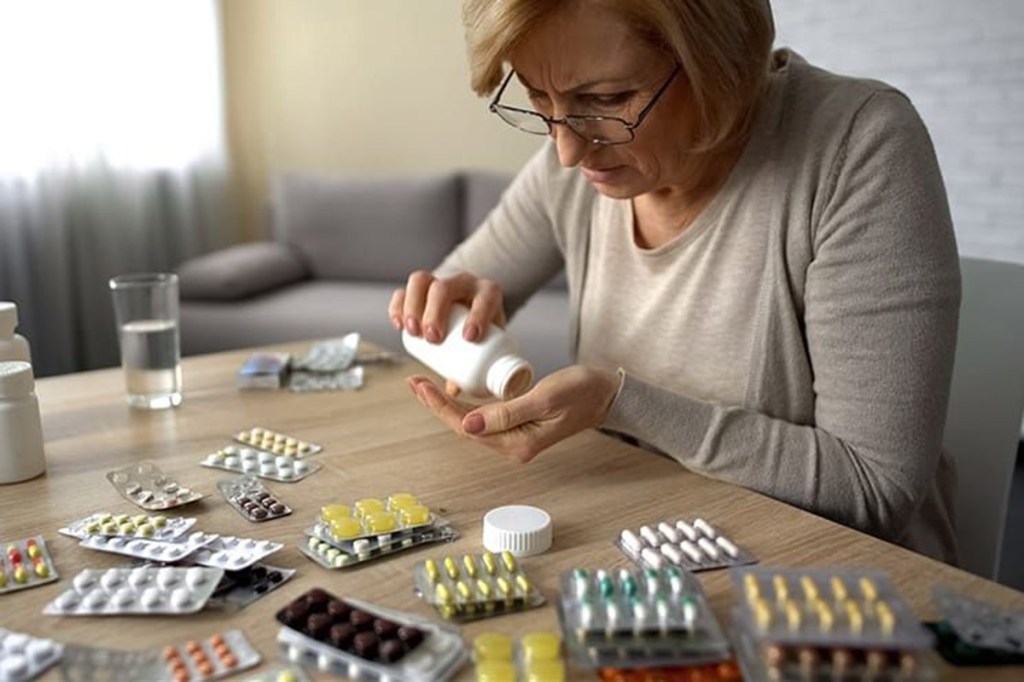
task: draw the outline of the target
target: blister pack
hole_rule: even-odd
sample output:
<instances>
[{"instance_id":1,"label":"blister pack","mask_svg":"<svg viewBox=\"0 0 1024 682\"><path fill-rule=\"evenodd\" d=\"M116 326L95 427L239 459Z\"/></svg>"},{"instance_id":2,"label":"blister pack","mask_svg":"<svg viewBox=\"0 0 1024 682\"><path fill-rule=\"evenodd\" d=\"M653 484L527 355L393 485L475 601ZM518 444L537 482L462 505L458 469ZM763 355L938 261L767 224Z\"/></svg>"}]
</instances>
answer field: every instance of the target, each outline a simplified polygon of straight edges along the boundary
<instances>
[{"instance_id":1,"label":"blister pack","mask_svg":"<svg viewBox=\"0 0 1024 682\"><path fill-rule=\"evenodd\" d=\"M545 603L544 598L511 553L506 551L498 555L489 552L424 560L414 565L414 583L417 594L433 606L444 619L470 620L538 607Z\"/></svg>"},{"instance_id":2,"label":"blister pack","mask_svg":"<svg viewBox=\"0 0 1024 682\"><path fill-rule=\"evenodd\" d=\"M16 632L0 627L0 682L26 682L39 676L60 660L64 646L50 639L34 637L23 633Z\"/></svg>"},{"instance_id":3,"label":"blister pack","mask_svg":"<svg viewBox=\"0 0 1024 682\"><path fill-rule=\"evenodd\" d=\"M0 559L0 595L43 585L58 580L59 576L44 539L40 534L27 538L2 542L4 552Z\"/></svg>"},{"instance_id":4,"label":"blister pack","mask_svg":"<svg viewBox=\"0 0 1024 682\"><path fill-rule=\"evenodd\" d=\"M397 537L392 536L385 541L380 538L352 543L359 545L358 550L349 551L314 536L309 536L306 543L298 545L299 551L322 567L330 569L349 568L373 560L428 544L453 541L459 538L459 531L448 525L436 525Z\"/></svg>"},{"instance_id":5,"label":"blister pack","mask_svg":"<svg viewBox=\"0 0 1024 682\"><path fill-rule=\"evenodd\" d=\"M218 536L214 535L211 540L188 558L190 562L206 566L235 571L249 567L283 548L284 544L268 540L230 536Z\"/></svg>"},{"instance_id":6,"label":"blister pack","mask_svg":"<svg viewBox=\"0 0 1024 682\"><path fill-rule=\"evenodd\" d=\"M359 500L350 505L333 504L322 507L312 534L335 544L388 534L397 534L433 524L436 520L430 509L410 493L396 493L387 497L386 501L376 498L367 498Z\"/></svg>"},{"instance_id":7,"label":"blister pack","mask_svg":"<svg viewBox=\"0 0 1024 682\"><path fill-rule=\"evenodd\" d=\"M174 541L189 531L196 524L196 519L189 517L167 517L163 515L138 515L97 513L73 522L66 527L57 531L62 534L80 539L95 535L130 537L137 537L145 539L168 542Z\"/></svg>"},{"instance_id":8,"label":"blister pack","mask_svg":"<svg viewBox=\"0 0 1024 682\"><path fill-rule=\"evenodd\" d=\"M363 366L355 366L343 371L327 373L293 372L288 385L290 390L297 393L331 391L349 391L358 390L363 387L365 379L365 372Z\"/></svg>"},{"instance_id":9,"label":"blister pack","mask_svg":"<svg viewBox=\"0 0 1024 682\"><path fill-rule=\"evenodd\" d=\"M192 640L176 646L167 646L162 651L162 659L165 663L167 673L173 682L190 682L194 680L210 681L233 675L241 671L258 665L261 660L260 654L251 644L241 630L231 630L200 640Z\"/></svg>"},{"instance_id":10,"label":"blister pack","mask_svg":"<svg viewBox=\"0 0 1024 682\"><path fill-rule=\"evenodd\" d=\"M307 353L292 363L293 369L300 371L320 373L329 373L338 372L348 369L356 359L360 338L359 333L350 333L341 338L326 340L314 343Z\"/></svg>"},{"instance_id":11,"label":"blister pack","mask_svg":"<svg viewBox=\"0 0 1024 682\"><path fill-rule=\"evenodd\" d=\"M239 610L265 596L285 583L293 577L297 570L257 563L245 569L226 572L221 582L207 604L206 609Z\"/></svg>"},{"instance_id":12,"label":"blister pack","mask_svg":"<svg viewBox=\"0 0 1024 682\"><path fill-rule=\"evenodd\" d=\"M167 563L177 562L189 558L198 550L213 541L217 537L197 532L173 542L154 541L140 538L130 538L115 536L90 536L80 541L79 545L84 548L127 556L148 561Z\"/></svg>"},{"instance_id":13,"label":"blister pack","mask_svg":"<svg viewBox=\"0 0 1024 682\"><path fill-rule=\"evenodd\" d=\"M49 615L177 615L196 612L202 609L222 577L224 570L204 567L145 567L134 568L84 569L72 579L72 586L47 605L42 613Z\"/></svg>"},{"instance_id":14,"label":"blister pack","mask_svg":"<svg viewBox=\"0 0 1024 682\"><path fill-rule=\"evenodd\" d=\"M291 514L292 510L263 485L255 475L250 474L244 476L219 481L216 485L218 489L232 507L250 522L262 522L271 520Z\"/></svg>"},{"instance_id":15,"label":"blister pack","mask_svg":"<svg viewBox=\"0 0 1024 682\"><path fill-rule=\"evenodd\" d=\"M495 633L482 633L473 640L473 656L477 682L555 682L563 682L566 676L565 665L561 651L561 640L557 634L550 632L534 632L524 635L516 642L506 635Z\"/></svg>"},{"instance_id":16,"label":"blister pack","mask_svg":"<svg viewBox=\"0 0 1024 682\"><path fill-rule=\"evenodd\" d=\"M245 678L243 682L310 682L309 678L301 666L293 665L275 666L275 667Z\"/></svg>"},{"instance_id":17,"label":"blister pack","mask_svg":"<svg viewBox=\"0 0 1024 682\"><path fill-rule=\"evenodd\" d=\"M952 627L961 640L975 647L1005 652L1020 655L1024 654L1024 610L1012 610L977 600L941 587L933 589L933 595L941 611L943 620Z\"/></svg>"},{"instance_id":18,"label":"blister pack","mask_svg":"<svg viewBox=\"0 0 1024 682\"><path fill-rule=\"evenodd\" d=\"M278 641L288 661L310 665L320 670L356 679L406 681L424 681L443 680L454 674L468 657L468 652L457 630L405 613L389 610L356 600L338 598L317 587L299 597L277 613L277 620L284 625L278 636Z\"/></svg>"},{"instance_id":19,"label":"blister pack","mask_svg":"<svg viewBox=\"0 0 1024 682\"><path fill-rule=\"evenodd\" d=\"M675 565L694 572L756 563L756 558L749 552L734 543L704 520L699 518L691 522L681 519L674 521L663 521L656 524L642 526L638 531L627 529L621 531L616 543L625 554L639 566L657 569L670 565Z\"/></svg>"},{"instance_id":20,"label":"blister pack","mask_svg":"<svg viewBox=\"0 0 1024 682\"><path fill-rule=\"evenodd\" d=\"M143 509L149 511L161 511L184 505L202 499L204 495L190 488L181 486L179 482L167 476L158 466L151 462L141 462L108 472L106 478L124 498Z\"/></svg>"},{"instance_id":21,"label":"blister pack","mask_svg":"<svg viewBox=\"0 0 1024 682\"><path fill-rule=\"evenodd\" d=\"M758 567L746 567L731 570L731 577L741 597L735 618L737 647L745 676L790 680L822 676L841 681L868 678L911 680L929 679L932 672L923 654L931 647L932 637L920 624L884 575L878 572L847 569L809 569Z\"/></svg>"},{"instance_id":22,"label":"blister pack","mask_svg":"<svg viewBox=\"0 0 1024 682\"><path fill-rule=\"evenodd\" d=\"M111 682L125 680L166 680L165 670L158 651L150 649L139 651L127 651L66 644L60 664L61 679L65 682Z\"/></svg>"},{"instance_id":23,"label":"blister pack","mask_svg":"<svg viewBox=\"0 0 1024 682\"><path fill-rule=\"evenodd\" d=\"M199 463L203 466L258 476L265 479L288 483L299 481L319 470L322 465L286 455L280 455L245 447L227 446L214 453L209 454Z\"/></svg>"},{"instance_id":24,"label":"blister pack","mask_svg":"<svg viewBox=\"0 0 1024 682\"><path fill-rule=\"evenodd\" d=\"M235 434L234 439L244 445L278 455L296 458L301 458L316 454L322 451L322 446L278 432L260 427L254 427Z\"/></svg>"},{"instance_id":25,"label":"blister pack","mask_svg":"<svg viewBox=\"0 0 1024 682\"><path fill-rule=\"evenodd\" d=\"M738 664L731 660L719 663L663 668L643 668L631 669L603 668L598 671L598 679L603 682L743 682L743 676Z\"/></svg>"},{"instance_id":26,"label":"blister pack","mask_svg":"<svg viewBox=\"0 0 1024 682\"><path fill-rule=\"evenodd\" d=\"M559 614L567 646L574 661L584 667L597 668L607 667L624 668L681 666L723 661L729 657L729 643L721 629L698 581L691 573L673 565L663 569L574 570L561 575L562 596L559 606Z\"/></svg>"}]
</instances>

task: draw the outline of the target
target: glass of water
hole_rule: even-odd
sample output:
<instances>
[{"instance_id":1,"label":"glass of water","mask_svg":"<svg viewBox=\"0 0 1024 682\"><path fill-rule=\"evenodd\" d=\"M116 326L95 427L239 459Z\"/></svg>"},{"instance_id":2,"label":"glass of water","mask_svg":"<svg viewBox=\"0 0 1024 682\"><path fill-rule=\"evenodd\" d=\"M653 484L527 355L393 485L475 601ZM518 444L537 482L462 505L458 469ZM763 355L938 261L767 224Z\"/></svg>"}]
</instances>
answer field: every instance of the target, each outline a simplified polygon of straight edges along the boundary
<instances>
[{"instance_id":1,"label":"glass of water","mask_svg":"<svg viewBox=\"0 0 1024 682\"><path fill-rule=\"evenodd\" d=\"M123 274L108 281L112 294L129 405L144 409L163 409L179 406L182 400L182 383L180 361L178 275L167 273Z\"/></svg>"}]
</instances>

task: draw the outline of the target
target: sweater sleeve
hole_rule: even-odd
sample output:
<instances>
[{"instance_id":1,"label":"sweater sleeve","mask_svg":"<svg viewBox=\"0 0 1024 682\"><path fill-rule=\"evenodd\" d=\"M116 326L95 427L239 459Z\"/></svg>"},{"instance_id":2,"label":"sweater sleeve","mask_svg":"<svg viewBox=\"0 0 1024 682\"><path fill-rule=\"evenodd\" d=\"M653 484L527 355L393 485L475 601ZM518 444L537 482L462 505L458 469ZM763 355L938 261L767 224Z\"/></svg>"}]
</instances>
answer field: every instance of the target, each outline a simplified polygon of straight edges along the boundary
<instances>
[{"instance_id":1,"label":"sweater sleeve","mask_svg":"<svg viewBox=\"0 0 1024 682\"><path fill-rule=\"evenodd\" d=\"M554 228L555 222L552 206L559 203L559 188L564 181L564 174L560 173L550 145L545 145L519 172L496 206L478 229L458 246L435 271L442 276L464 271L497 282L503 291L506 312L510 318L531 296L563 267L563 248Z\"/></svg>"},{"instance_id":2,"label":"sweater sleeve","mask_svg":"<svg viewBox=\"0 0 1024 682\"><path fill-rule=\"evenodd\" d=\"M889 540L899 541L933 482L939 458L955 348L960 290L957 252L940 172L927 131L910 103L900 93L886 89L870 96L854 117L825 182L825 204L812 235L813 257L806 271L803 319L806 349L780 348L779 353L807 353L813 373L814 423L797 424L740 407L701 401L640 382L624 367L622 384L603 426L649 443L693 470L755 490Z\"/></svg>"}]
</instances>

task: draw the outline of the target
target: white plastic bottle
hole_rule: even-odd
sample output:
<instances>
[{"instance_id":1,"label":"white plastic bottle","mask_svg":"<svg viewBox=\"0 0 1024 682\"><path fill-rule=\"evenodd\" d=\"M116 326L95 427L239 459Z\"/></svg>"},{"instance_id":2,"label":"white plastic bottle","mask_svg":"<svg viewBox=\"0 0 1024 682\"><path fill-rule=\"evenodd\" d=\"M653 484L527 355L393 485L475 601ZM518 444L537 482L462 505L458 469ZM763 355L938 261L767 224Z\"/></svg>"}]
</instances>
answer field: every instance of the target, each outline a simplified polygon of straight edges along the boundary
<instances>
[{"instance_id":1,"label":"white plastic bottle","mask_svg":"<svg viewBox=\"0 0 1024 682\"><path fill-rule=\"evenodd\" d=\"M0 484L26 480L42 474L46 470L43 438L39 406L34 390L34 380L30 363L21 361L0 362Z\"/></svg>"},{"instance_id":2,"label":"white plastic bottle","mask_svg":"<svg viewBox=\"0 0 1024 682\"><path fill-rule=\"evenodd\" d=\"M448 334L440 344L434 344L419 336L413 336L404 330L402 335L404 348L413 356L445 378L454 382L466 393L479 397L490 395L506 400L519 396L529 390L533 380L533 369L529 362L519 355L514 340L499 327L491 325L482 339L474 342L463 339L463 328L468 312L467 307L455 304L452 308Z\"/></svg>"},{"instance_id":3,"label":"white plastic bottle","mask_svg":"<svg viewBox=\"0 0 1024 682\"><path fill-rule=\"evenodd\" d=\"M0 361L22 361L31 363L30 348L26 339L15 332L18 322L17 306L14 302L0 301Z\"/></svg>"}]
</instances>

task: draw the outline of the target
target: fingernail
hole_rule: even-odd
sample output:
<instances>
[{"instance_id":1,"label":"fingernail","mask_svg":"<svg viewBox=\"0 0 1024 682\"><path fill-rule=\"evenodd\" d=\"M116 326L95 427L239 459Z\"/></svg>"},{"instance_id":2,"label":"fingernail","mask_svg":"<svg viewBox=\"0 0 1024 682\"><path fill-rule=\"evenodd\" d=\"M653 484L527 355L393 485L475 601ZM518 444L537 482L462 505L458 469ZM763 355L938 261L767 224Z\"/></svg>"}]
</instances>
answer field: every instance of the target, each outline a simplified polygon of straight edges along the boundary
<instances>
[{"instance_id":1,"label":"fingernail","mask_svg":"<svg viewBox=\"0 0 1024 682\"><path fill-rule=\"evenodd\" d=\"M402 322L400 317L394 316L391 321L394 327L397 331L401 331L403 327Z\"/></svg>"},{"instance_id":2,"label":"fingernail","mask_svg":"<svg viewBox=\"0 0 1024 682\"><path fill-rule=\"evenodd\" d=\"M464 339L468 341L476 341L479 336L479 327L473 323L469 323L464 328Z\"/></svg>"},{"instance_id":3,"label":"fingernail","mask_svg":"<svg viewBox=\"0 0 1024 682\"><path fill-rule=\"evenodd\" d=\"M420 332L419 323L417 319L411 316L406 319L405 327L409 334L416 336L418 336Z\"/></svg>"},{"instance_id":4,"label":"fingernail","mask_svg":"<svg viewBox=\"0 0 1024 682\"><path fill-rule=\"evenodd\" d=\"M432 343L439 343L441 340L441 336L436 326L432 325L428 325L425 332L425 336L428 341Z\"/></svg>"},{"instance_id":5,"label":"fingernail","mask_svg":"<svg viewBox=\"0 0 1024 682\"><path fill-rule=\"evenodd\" d=\"M464 418L463 423L463 428L466 433L473 434L477 434L483 431L485 427L485 421L482 415L478 413L471 413Z\"/></svg>"}]
</instances>

